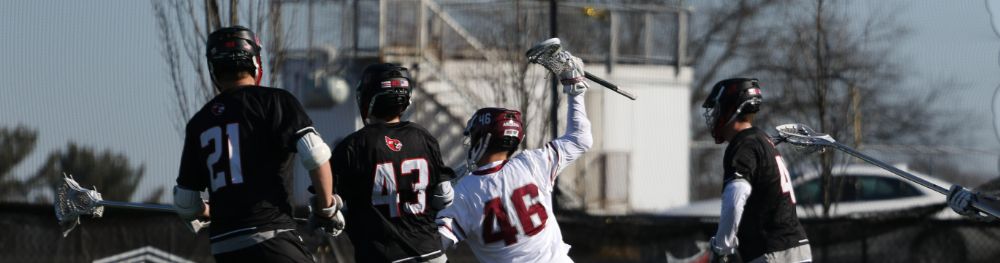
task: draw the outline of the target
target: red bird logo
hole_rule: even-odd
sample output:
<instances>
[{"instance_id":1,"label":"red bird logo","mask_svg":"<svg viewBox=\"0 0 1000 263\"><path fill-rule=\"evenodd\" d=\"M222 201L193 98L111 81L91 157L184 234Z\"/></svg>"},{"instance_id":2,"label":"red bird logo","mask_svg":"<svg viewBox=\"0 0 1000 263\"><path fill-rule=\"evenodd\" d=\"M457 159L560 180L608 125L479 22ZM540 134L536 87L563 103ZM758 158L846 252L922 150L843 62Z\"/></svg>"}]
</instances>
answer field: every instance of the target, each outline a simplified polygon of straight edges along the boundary
<instances>
[{"instance_id":1,"label":"red bird logo","mask_svg":"<svg viewBox=\"0 0 1000 263\"><path fill-rule=\"evenodd\" d=\"M385 142L388 148L394 152L398 152L402 150L403 145L400 140L394 139L387 136L384 136Z\"/></svg>"}]
</instances>

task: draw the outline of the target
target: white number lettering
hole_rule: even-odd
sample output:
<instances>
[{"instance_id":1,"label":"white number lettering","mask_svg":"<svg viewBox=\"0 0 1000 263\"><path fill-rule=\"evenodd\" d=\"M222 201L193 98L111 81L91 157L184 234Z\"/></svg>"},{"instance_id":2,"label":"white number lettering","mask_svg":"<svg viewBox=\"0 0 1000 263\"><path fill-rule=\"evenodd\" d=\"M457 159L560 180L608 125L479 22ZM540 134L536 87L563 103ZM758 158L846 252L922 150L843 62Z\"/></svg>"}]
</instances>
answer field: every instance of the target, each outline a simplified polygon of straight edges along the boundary
<instances>
[{"instance_id":1,"label":"white number lettering","mask_svg":"<svg viewBox=\"0 0 1000 263\"><path fill-rule=\"evenodd\" d=\"M787 193L791 200L792 204L796 204L796 199L788 170L781 156L776 156L775 158L779 170L780 176L780 184L782 193Z\"/></svg>"},{"instance_id":2,"label":"white number lettering","mask_svg":"<svg viewBox=\"0 0 1000 263\"><path fill-rule=\"evenodd\" d=\"M412 188L417 196L417 203L405 202L404 206L407 212L411 214L423 214L426 207L426 192L429 182L429 172L428 165L425 159L410 159L402 162L401 165L401 176L406 176L411 175L415 170L418 174L418 177L414 180L417 180L412 184Z\"/></svg>"},{"instance_id":3,"label":"white number lettering","mask_svg":"<svg viewBox=\"0 0 1000 263\"><path fill-rule=\"evenodd\" d=\"M396 191L396 180L394 170L393 163L389 162L389 163L378 164L375 169L373 189L372 190L372 204L376 206L381 205L385 205L389 206L390 217L398 217L399 212L398 205L398 194Z\"/></svg>"},{"instance_id":4,"label":"white number lettering","mask_svg":"<svg viewBox=\"0 0 1000 263\"><path fill-rule=\"evenodd\" d=\"M226 146L225 150L222 143L223 135L221 127L213 127L203 132L200 136L202 147L206 147L212 144L213 150L207 158L206 164L210 172L211 178L210 182L212 191L214 192L227 185L227 173L224 168L220 171L216 171L214 166L223 155L223 151L226 151L226 156L229 161L229 184L239 184L243 182L240 157L239 134L239 127L237 123L231 123L226 125Z\"/></svg>"},{"instance_id":5,"label":"white number lettering","mask_svg":"<svg viewBox=\"0 0 1000 263\"><path fill-rule=\"evenodd\" d=\"M400 217L400 197L398 192L398 188L395 168L393 163L389 162L376 165L372 193L372 206L384 205L388 206L390 217ZM417 177L413 183L408 187L416 194L416 202L406 201L403 202L403 211L407 213L416 215L424 212L426 208L426 190L429 184L429 166L425 159L421 158L419 159L408 159L403 161L400 165L400 170L399 177L408 176L416 173Z\"/></svg>"},{"instance_id":6,"label":"white number lettering","mask_svg":"<svg viewBox=\"0 0 1000 263\"><path fill-rule=\"evenodd\" d=\"M227 124L227 132L229 147L230 170L231 174L231 184L239 184L243 183L240 153L240 136L238 123Z\"/></svg>"}]
</instances>

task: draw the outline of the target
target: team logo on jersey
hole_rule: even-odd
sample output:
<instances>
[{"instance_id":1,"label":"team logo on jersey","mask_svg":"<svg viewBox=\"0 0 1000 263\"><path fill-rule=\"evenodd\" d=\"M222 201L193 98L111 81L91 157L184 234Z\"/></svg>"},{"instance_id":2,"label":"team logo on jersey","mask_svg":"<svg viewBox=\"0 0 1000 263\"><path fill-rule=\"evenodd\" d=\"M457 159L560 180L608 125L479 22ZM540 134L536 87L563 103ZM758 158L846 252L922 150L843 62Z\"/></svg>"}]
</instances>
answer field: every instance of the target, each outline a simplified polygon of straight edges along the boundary
<instances>
[{"instance_id":1,"label":"team logo on jersey","mask_svg":"<svg viewBox=\"0 0 1000 263\"><path fill-rule=\"evenodd\" d=\"M393 151L398 152L402 150L403 145L400 140L391 138L387 136L384 136L385 142L388 148Z\"/></svg>"},{"instance_id":2,"label":"team logo on jersey","mask_svg":"<svg viewBox=\"0 0 1000 263\"><path fill-rule=\"evenodd\" d=\"M221 103L216 103L212 105L211 109L211 113L216 116L219 116L223 114L225 110L225 105Z\"/></svg>"}]
</instances>

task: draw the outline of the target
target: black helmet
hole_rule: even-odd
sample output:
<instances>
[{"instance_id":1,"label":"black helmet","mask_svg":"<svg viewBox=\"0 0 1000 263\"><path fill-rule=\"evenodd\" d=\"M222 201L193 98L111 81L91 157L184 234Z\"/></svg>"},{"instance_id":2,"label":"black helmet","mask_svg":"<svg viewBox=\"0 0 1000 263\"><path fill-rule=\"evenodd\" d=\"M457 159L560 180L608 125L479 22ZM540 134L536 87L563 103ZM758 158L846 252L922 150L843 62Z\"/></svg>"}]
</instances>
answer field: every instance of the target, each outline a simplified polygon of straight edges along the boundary
<instances>
[{"instance_id":1,"label":"black helmet","mask_svg":"<svg viewBox=\"0 0 1000 263\"><path fill-rule=\"evenodd\" d=\"M260 53L261 47L258 37L252 31L245 27L239 26L232 26L219 29L211 33L208 37L206 44L206 55L211 76L214 82L216 69L224 69L249 70L253 72L258 85L262 77L262 70Z\"/></svg>"},{"instance_id":2,"label":"black helmet","mask_svg":"<svg viewBox=\"0 0 1000 263\"><path fill-rule=\"evenodd\" d=\"M356 99L363 122L367 124L369 116L373 114L380 116L385 116L402 113L410 103L410 97L414 85L407 69L398 65L386 63L368 65L362 73L361 80L356 89Z\"/></svg>"},{"instance_id":3,"label":"black helmet","mask_svg":"<svg viewBox=\"0 0 1000 263\"><path fill-rule=\"evenodd\" d=\"M705 110L704 117L713 137L717 143L722 143L724 140L721 133L721 129L733 121L742 114L758 112L762 101L761 91L757 79L749 78L734 78L721 81L715 84L702 106Z\"/></svg>"}]
</instances>

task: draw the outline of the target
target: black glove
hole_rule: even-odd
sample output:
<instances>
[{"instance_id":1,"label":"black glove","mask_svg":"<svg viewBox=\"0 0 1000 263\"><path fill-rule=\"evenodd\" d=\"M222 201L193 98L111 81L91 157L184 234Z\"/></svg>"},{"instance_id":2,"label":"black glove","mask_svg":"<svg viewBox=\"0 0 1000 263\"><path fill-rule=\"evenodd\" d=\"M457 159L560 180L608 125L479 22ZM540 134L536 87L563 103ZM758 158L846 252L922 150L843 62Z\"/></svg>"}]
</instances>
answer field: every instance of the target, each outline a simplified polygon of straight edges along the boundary
<instances>
[{"instance_id":1,"label":"black glove","mask_svg":"<svg viewBox=\"0 0 1000 263\"><path fill-rule=\"evenodd\" d=\"M958 185L953 185L947 197L948 204L956 213L967 216L971 216L977 214L977 210L971 205L976 202L977 195L965 188Z\"/></svg>"}]
</instances>

